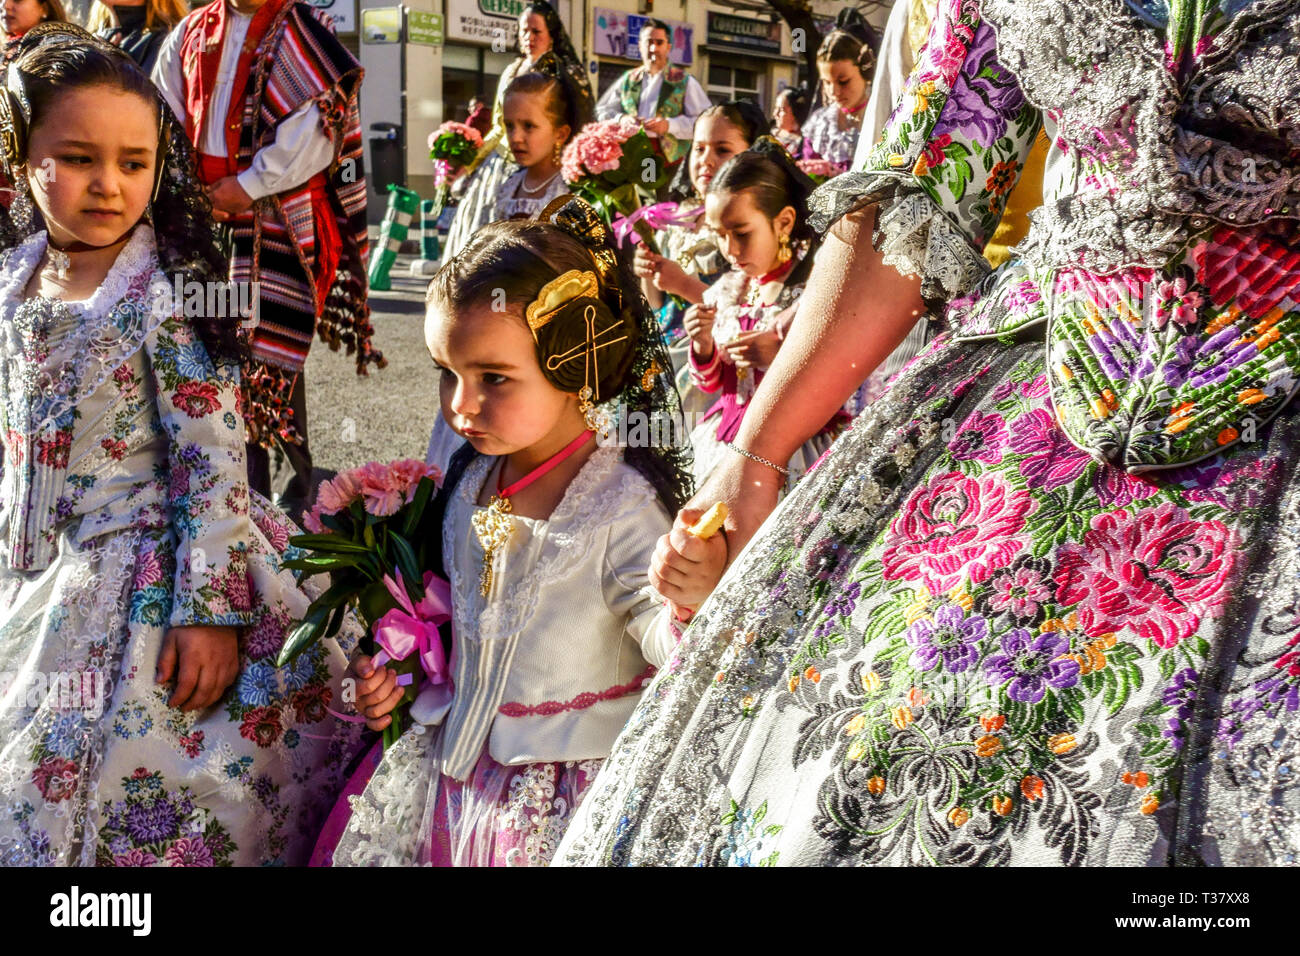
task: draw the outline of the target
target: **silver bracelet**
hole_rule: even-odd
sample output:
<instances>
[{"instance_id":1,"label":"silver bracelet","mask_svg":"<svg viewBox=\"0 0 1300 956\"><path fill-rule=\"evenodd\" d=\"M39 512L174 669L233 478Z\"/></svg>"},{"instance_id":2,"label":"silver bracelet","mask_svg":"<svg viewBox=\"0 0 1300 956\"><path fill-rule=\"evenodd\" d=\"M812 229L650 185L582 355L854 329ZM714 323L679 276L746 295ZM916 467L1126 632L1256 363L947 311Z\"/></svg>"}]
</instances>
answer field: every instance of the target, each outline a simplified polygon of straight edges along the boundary
<instances>
[{"instance_id":1,"label":"silver bracelet","mask_svg":"<svg viewBox=\"0 0 1300 956\"><path fill-rule=\"evenodd\" d=\"M742 456L773 469L783 475L788 477L790 474L790 470L760 456L754 454L743 448L729 441L723 441L725 447Z\"/></svg>"}]
</instances>

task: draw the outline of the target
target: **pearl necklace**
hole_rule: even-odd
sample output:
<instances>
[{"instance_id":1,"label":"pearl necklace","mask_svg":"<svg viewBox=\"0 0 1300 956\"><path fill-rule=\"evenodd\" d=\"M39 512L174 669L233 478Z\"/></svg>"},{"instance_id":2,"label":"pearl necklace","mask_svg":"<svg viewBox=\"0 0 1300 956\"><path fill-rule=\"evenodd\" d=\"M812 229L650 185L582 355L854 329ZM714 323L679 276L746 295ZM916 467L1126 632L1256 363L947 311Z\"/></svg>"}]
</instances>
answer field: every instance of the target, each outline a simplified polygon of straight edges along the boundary
<instances>
[{"instance_id":1,"label":"pearl necklace","mask_svg":"<svg viewBox=\"0 0 1300 956\"><path fill-rule=\"evenodd\" d=\"M526 174L520 182L519 191L526 196L534 196L542 192L561 174L558 169L557 171L536 187L528 187Z\"/></svg>"}]
</instances>

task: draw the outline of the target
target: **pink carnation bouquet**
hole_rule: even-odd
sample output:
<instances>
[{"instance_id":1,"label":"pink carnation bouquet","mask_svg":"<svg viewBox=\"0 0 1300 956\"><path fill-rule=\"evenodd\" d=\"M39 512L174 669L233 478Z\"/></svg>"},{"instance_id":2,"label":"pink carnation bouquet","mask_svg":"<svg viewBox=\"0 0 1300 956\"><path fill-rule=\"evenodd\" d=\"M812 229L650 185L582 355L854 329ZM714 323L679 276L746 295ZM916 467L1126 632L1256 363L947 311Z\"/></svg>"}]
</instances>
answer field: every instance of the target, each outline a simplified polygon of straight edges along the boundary
<instances>
[{"instance_id":1,"label":"pink carnation bouquet","mask_svg":"<svg viewBox=\"0 0 1300 956\"><path fill-rule=\"evenodd\" d=\"M587 124L566 146L562 155L561 169L564 179L574 191L599 211L607 222L612 224L615 214L630 218L644 204L654 202L658 190L669 181L670 169L657 138L649 137L635 118L624 115L614 119ZM635 222L634 228L653 250L657 251L649 225L643 219Z\"/></svg>"},{"instance_id":2,"label":"pink carnation bouquet","mask_svg":"<svg viewBox=\"0 0 1300 956\"><path fill-rule=\"evenodd\" d=\"M320 486L315 502L303 521L308 533L292 537L282 566L297 572L299 580L321 573L329 575L330 586L310 604L304 617L289 632L277 658L277 666L285 666L312 643L338 633L348 608L354 608L370 631L364 650L375 658L377 666L388 666L398 671L407 696L383 734L385 748L400 736L405 710L416 695L417 682L449 697L451 688L447 664L447 645L438 629L450 620L450 597L447 582L431 573L442 530L434 527L429 502L442 481L441 471L413 458L383 464L374 462L340 473Z\"/></svg>"},{"instance_id":3,"label":"pink carnation bouquet","mask_svg":"<svg viewBox=\"0 0 1300 956\"><path fill-rule=\"evenodd\" d=\"M450 190L450 185L460 171L472 165L483 145L482 135L475 128L463 123L449 121L443 123L428 139L430 157L433 161L436 190L434 216L439 215L445 206Z\"/></svg>"},{"instance_id":4,"label":"pink carnation bouquet","mask_svg":"<svg viewBox=\"0 0 1300 956\"><path fill-rule=\"evenodd\" d=\"M818 185L844 172L844 168L833 162L820 157L816 158L797 160L795 165Z\"/></svg>"}]
</instances>

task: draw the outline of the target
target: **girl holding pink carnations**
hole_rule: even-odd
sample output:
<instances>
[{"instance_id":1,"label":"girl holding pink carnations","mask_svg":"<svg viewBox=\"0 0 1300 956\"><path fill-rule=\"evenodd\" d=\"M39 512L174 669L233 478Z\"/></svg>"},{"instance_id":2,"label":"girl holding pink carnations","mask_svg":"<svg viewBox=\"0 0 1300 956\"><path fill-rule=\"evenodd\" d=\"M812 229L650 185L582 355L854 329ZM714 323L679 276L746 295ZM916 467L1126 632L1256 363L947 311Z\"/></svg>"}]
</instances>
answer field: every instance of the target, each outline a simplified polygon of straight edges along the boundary
<instances>
[{"instance_id":1,"label":"girl holding pink carnations","mask_svg":"<svg viewBox=\"0 0 1300 956\"><path fill-rule=\"evenodd\" d=\"M554 203L541 222L501 222L487 227L432 280L425 338L439 370L442 413L462 439L435 503L452 616L451 693L444 682L424 682L410 707L410 730L361 770L364 788L336 810L314 857L321 864L546 865L602 761L638 701L643 684L669 657L679 637L665 604L648 586L647 570L655 543L688 492L690 480L679 451L670 445L624 447L601 440L603 406L618 404L630 418L678 415L660 335L626 265L616 258L605 226L587 203L571 198ZM384 730L405 693L395 670L360 657L357 706L376 730ZM493 304L499 288L507 291L504 312Z\"/></svg>"},{"instance_id":2,"label":"girl holding pink carnations","mask_svg":"<svg viewBox=\"0 0 1300 956\"><path fill-rule=\"evenodd\" d=\"M188 319L171 292L185 283L224 281L226 270L187 139L148 79L124 53L72 26L38 26L26 35L0 95L4 172L20 195L0 216L0 414L4 441L0 502L0 673L8 679L0 696L0 863L8 865L192 866L302 864L360 739L355 730L326 716L360 627L346 615L338 633L283 670L274 665L287 628L318 591L300 588L281 563L296 527L247 486L236 317Z\"/></svg>"}]
</instances>

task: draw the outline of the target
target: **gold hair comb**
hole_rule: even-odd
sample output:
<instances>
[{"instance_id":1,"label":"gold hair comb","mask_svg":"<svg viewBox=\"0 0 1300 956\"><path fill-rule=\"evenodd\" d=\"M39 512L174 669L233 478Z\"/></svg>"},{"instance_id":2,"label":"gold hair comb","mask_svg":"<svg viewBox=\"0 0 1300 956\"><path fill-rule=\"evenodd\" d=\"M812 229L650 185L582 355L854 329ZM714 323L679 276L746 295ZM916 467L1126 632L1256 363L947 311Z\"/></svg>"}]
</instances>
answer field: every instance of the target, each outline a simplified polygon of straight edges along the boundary
<instances>
[{"instance_id":1,"label":"gold hair comb","mask_svg":"<svg viewBox=\"0 0 1300 956\"><path fill-rule=\"evenodd\" d=\"M525 315L528 326L534 334L548 323L561 308L576 299L584 297L599 298L599 280L595 273L590 271L570 270L544 285L535 301L528 305Z\"/></svg>"}]
</instances>

